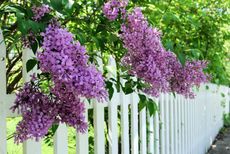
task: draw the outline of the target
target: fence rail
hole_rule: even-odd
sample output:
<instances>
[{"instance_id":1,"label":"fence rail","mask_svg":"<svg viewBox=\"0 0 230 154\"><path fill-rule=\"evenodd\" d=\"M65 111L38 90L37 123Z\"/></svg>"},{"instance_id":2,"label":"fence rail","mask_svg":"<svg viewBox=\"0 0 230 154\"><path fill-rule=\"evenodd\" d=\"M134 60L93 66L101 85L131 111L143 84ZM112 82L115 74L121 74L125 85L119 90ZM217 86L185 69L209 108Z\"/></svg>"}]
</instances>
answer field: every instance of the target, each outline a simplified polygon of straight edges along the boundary
<instances>
[{"instance_id":1,"label":"fence rail","mask_svg":"<svg viewBox=\"0 0 230 154\"><path fill-rule=\"evenodd\" d=\"M93 110L94 142L94 154L101 154L107 153L112 154L145 154L149 153L154 154L204 154L211 144L220 129L223 125L223 113L229 113L229 88L211 84L201 86L199 90L195 90L197 95L195 99L187 99L180 95L162 94L159 98L154 100L158 103L159 109L154 117L150 117L145 108L140 112L138 112L138 105L139 99L137 94L126 95L122 93L115 93L111 101L106 103L98 103L86 104L87 108L86 116L88 119L88 110ZM4 42L0 44L0 154L7 154L7 138L6 134L7 130L7 123L6 118L20 116L8 110L15 99L15 94L6 95L6 64L5 60L6 52ZM67 127L61 123L54 137L54 154L68 154L68 146ZM76 143L76 150L77 154L85 154L89 153L89 147L88 132L84 134L80 134L76 132L77 136ZM41 141L37 142L30 140L23 143L23 154L41 154ZM23 80L28 82L30 74L26 72L25 68L26 61L32 57L32 52L28 49L23 50ZM108 121L108 137L105 138L105 132L104 123ZM108 109L108 120L105 116L105 109ZM0 30L0 43L4 38ZM106 139L108 140L108 145L106 145ZM118 128L118 121L120 122Z\"/></svg>"}]
</instances>

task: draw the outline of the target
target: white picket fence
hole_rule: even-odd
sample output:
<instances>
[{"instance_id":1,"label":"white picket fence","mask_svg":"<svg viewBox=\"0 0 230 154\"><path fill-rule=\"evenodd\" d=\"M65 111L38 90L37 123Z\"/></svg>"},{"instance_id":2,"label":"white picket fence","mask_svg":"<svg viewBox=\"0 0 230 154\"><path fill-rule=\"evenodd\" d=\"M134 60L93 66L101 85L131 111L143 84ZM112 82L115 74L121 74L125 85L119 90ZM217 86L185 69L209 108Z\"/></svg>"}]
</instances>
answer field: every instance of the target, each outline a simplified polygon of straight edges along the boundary
<instances>
[{"instance_id":1,"label":"white picket fence","mask_svg":"<svg viewBox=\"0 0 230 154\"><path fill-rule=\"evenodd\" d=\"M154 101L158 102L159 110L154 117L150 117L145 108L139 114L138 107L139 98L137 94L126 95L122 93L115 93L111 101L106 103L93 103L87 106L88 109L93 109L94 143L94 154L119 154L117 153L127 154L205 154L220 129L223 125L223 113L229 113L229 88L221 86L217 86L212 84L208 84L201 87L196 93L196 99L186 99L181 95L163 94ZM15 99L15 94L6 95L6 64L5 60L6 52L1 31L0 32L0 63L0 154L7 154L7 142L6 129L7 123L6 118L20 116L12 113L9 109ZM68 154L68 146L67 127L61 123L54 137L54 154ZM88 133L81 134L77 133L76 146L76 154L89 154L89 148ZM30 140L23 143L23 154L41 154L41 141L37 142ZM25 67L26 61L32 57L32 52L28 49L23 50L23 77L24 81L29 81L29 75L26 71ZM108 136L109 150L106 149L105 129L104 125L105 121L108 121ZM108 108L108 120L104 116L105 108ZM118 150L121 143L121 152ZM118 127L118 121L120 121L120 127ZM88 116L88 112L86 112L86 118ZM120 116L117 115L119 111Z\"/></svg>"}]
</instances>

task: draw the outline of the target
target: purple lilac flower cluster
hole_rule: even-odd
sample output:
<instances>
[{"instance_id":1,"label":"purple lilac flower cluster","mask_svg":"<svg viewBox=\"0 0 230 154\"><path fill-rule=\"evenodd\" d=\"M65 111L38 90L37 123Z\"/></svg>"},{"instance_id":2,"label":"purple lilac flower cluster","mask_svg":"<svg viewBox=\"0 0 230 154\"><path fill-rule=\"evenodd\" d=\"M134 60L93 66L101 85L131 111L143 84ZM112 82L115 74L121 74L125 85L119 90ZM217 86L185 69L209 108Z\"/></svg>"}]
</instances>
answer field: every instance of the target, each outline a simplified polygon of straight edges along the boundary
<instances>
[{"instance_id":1,"label":"purple lilac flower cluster","mask_svg":"<svg viewBox=\"0 0 230 154\"><path fill-rule=\"evenodd\" d=\"M123 63L131 68L130 73L138 77L151 84L150 88L146 89L146 91L154 96L158 96L160 92L165 92L169 89L169 85L167 81L172 75L172 71L168 67L165 58L169 53L164 49L160 40L160 33L155 29L149 26L148 22L144 17L142 13L140 8L136 8L133 12L127 16L127 23L122 24L121 29L122 31L121 38L123 41L125 48L127 48L128 52L123 59Z\"/></svg>"},{"instance_id":2,"label":"purple lilac flower cluster","mask_svg":"<svg viewBox=\"0 0 230 154\"><path fill-rule=\"evenodd\" d=\"M112 21L116 19L118 16L120 12L122 16L123 16L123 18L126 13L125 7L128 5L128 0L110 0L104 4L103 8L103 12L106 17L107 18Z\"/></svg>"},{"instance_id":3,"label":"purple lilac flower cluster","mask_svg":"<svg viewBox=\"0 0 230 154\"><path fill-rule=\"evenodd\" d=\"M107 98L107 92L105 89L105 83L102 74L92 65L88 65L88 57L86 54L86 49L78 42L74 42L73 35L66 30L62 28L57 24L52 23L47 27L45 32L42 33L43 39L42 47L43 51L38 54L38 59L40 62L40 68L42 72L49 73L53 82L53 86L50 86L50 95L42 93L38 86L33 84L35 79L30 83L26 83L24 87L17 96L15 104L12 108L13 112L17 109L22 115L23 119L17 126L15 138L15 142L19 143L33 137L37 139L44 137L51 125L55 123L57 124L60 122L68 124L70 126L74 127L80 132L84 133L87 129L87 125L84 114L85 110L85 104L79 99L83 97L90 99L94 98L101 101Z\"/></svg>"},{"instance_id":4,"label":"purple lilac flower cluster","mask_svg":"<svg viewBox=\"0 0 230 154\"><path fill-rule=\"evenodd\" d=\"M208 76L202 72L205 67L206 67L206 63L201 61L187 62L185 66L183 67L172 52L166 51L161 42L161 35L159 31L154 28L150 27L142 12L140 8L135 8L133 12L127 15L127 23L122 24L121 28L122 32L120 36L124 43L124 47L128 50L127 54L123 57L123 64L130 68L130 73L142 79L151 85L150 87L145 89L145 92L157 97L162 92L176 92L192 98L193 96L191 89L194 85L199 86L203 82L208 82Z\"/></svg>"},{"instance_id":5,"label":"purple lilac flower cluster","mask_svg":"<svg viewBox=\"0 0 230 154\"><path fill-rule=\"evenodd\" d=\"M37 21L41 20L41 19L45 14L50 12L50 9L48 5L42 4L44 5L38 6L40 7L34 6L32 7L32 11L34 15L33 18L36 22Z\"/></svg>"},{"instance_id":6,"label":"purple lilac flower cluster","mask_svg":"<svg viewBox=\"0 0 230 154\"><path fill-rule=\"evenodd\" d=\"M80 97L92 98L96 98L100 100L107 97L107 93L105 89L105 85L104 80L101 73L92 65L87 64L88 60L88 56L86 54L86 49L78 42L74 42L72 34L67 31L67 30L60 27L54 24L50 24L46 29L46 32L42 34L43 38L43 42L42 47L45 52L39 53L38 58L40 62L40 68L43 72L47 72L51 74L55 85L58 85L68 87L70 93L72 93ZM60 87L58 87L56 92L58 92Z\"/></svg>"},{"instance_id":7,"label":"purple lilac flower cluster","mask_svg":"<svg viewBox=\"0 0 230 154\"><path fill-rule=\"evenodd\" d=\"M11 107L14 113L17 109L22 115L23 120L19 122L16 128L15 137L15 141L16 143L20 143L32 137L33 137L37 140L45 135L55 119L55 115L57 112L58 108L56 108L54 102L46 95L41 92L40 91L38 87L28 82L24 86L22 90L17 95L14 106Z\"/></svg>"}]
</instances>

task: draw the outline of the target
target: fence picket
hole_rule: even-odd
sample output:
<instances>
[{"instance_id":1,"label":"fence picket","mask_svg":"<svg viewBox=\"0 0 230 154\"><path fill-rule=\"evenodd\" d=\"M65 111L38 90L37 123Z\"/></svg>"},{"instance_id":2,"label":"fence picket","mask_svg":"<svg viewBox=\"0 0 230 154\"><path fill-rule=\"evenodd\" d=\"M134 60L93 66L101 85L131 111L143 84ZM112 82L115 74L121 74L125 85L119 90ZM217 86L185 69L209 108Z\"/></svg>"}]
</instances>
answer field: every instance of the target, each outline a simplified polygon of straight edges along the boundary
<instances>
[{"instance_id":1,"label":"fence picket","mask_svg":"<svg viewBox=\"0 0 230 154\"><path fill-rule=\"evenodd\" d=\"M6 113L5 104L8 102L5 102L6 92L6 60L5 62L6 56L6 49L3 37L2 31L0 28L0 152L1 154L5 154L7 153L7 149L6 132Z\"/></svg>"},{"instance_id":2,"label":"fence picket","mask_svg":"<svg viewBox=\"0 0 230 154\"><path fill-rule=\"evenodd\" d=\"M6 111L4 107L4 103L5 102L0 102L0 144L1 142L0 147L0 153L3 154L7 154L7 139L6 132L7 134L6 123ZM2 101L2 99L0 100L1 101Z\"/></svg>"},{"instance_id":3,"label":"fence picket","mask_svg":"<svg viewBox=\"0 0 230 154\"><path fill-rule=\"evenodd\" d=\"M117 124L117 100L119 100L119 94L117 93L115 93L110 103L109 104L108 108L109 110L108 114L109 118L109 128L108 132L109 140L109 153L112 154L118 154L118 138L117 127L118 129Z\"/></svg>"},{"instance_id":4,"label":"fence picket","mask_svg":"<svg viewBox=\"0 0 230 154\"><path fill-rule=\"evenodd\" d=\"M158 108L158 109L154 117L154 154L159 154L160 152L160 134L159 136L160 132L160 128L159 125L160 127L159 118L159 99L155 99L156 104Z\"/></svg>"},{"instance_id":5,"label":"fence picket","mask_svg":"<svg viewBox=\"0 0 230 154\"><path fill-rule=\"evenodd\" d=\"M85 133L76 132L77 135L76 140L76 150L77 154L88 154L89 152L89 148L88 133L88 128ZM84 115L85 115L85 119L88 123L88 110L89 104L87 103L85 103L85 107L86 109Z\"/></svg>"},{"instance_id":6,"label":"fence picket","mask_svg":"<svg viewBox=\"0 0 230 154\"><path fill-rule=\"evenodd\" d=\"M173 104L174 106L173 102L174 103L173 99L174 99L172 94L169 95L170 99L169 97L169 103L168 101L169 105L170 120L169 124L170 126L169 125L170 129L169 128L170 132L170 152L168 153L173 154L174 154L175 150L174 152L175 149L174 148L175 145L174 140L175 136L174 132L174 128L175 124L174 126L174 121L173 121L175 117L174 113L173 112Z\"/></svg>"},{"instance_id":7,"label":"fence picket","mask_svg":"<svg viewBox=\"0 0 230 154\"><path fill-rule=\"evenodd\" d=\"M164 111L165 111L164 115L165 121L164 119L165 123L164 125L165 131L164 129L165 133L165 142L166 154L170 154L169 151L170 147L169 140L169 100L168 102L169 98L168 99L169 95L168 94L164 94L164 104L163 102L164 106Z\"/></svg>"},{"instance_id":8,"label":"fence picket","mask_svg":"<svg viewBox=\"0 0 230 154\"><path fill-rule=\"evenodd\" d=\"M104 126L104 108L102 103L100 103L94 102L94 132L94 151L95 149L94 153L97 154L105 154L105 143Z\"/></svg>"},{"instance_id":9,"label":"fence picket","mask_svg":"<svg viewBox=\"0 0 230 154\"><path fill-rule=\"evenodd\" d=\"M147 112L147 116L148 128L148 153L153 153L154 151L154 133L153 120L153 116L150 117L149 112Z\"/></svg>"},{"instance_id":10,"label":"fence picket","mask_svg":"<svg viewBox=\"0 0 230 154\"><path fill-rule=\"evenodd\" d=\"M165 126L164 115L165 112L164 107L164 98L162 93L160 96L159 108L160 110L160 152L161 154L165 154L165 128L164 124Z\"/></svg>"},{"instance_id":11,"label":"fence picket","mask_svg":"<svg viewBox=\"0 0 230 154\"><path fill-rule=\"evenodd\" d=\"M0 85L0 97L3 97L3 95L6 95L6 49L3 36L2 31L0 28L0 82L1 80Z\"/></svg>"},{"instance_id":12,"label":"fence picket","mask_svg":"<svg viewBox=\"0 0 230 154\"><path fill-rule=\"evenodd\" d=\"M57 130L56 131L54 137L54 154L68 154L68 135L67 128L65 124L62 124L60 123Z\"/></svg>"},{"instance_id":13,"label":"fence picket","mask_svg":"<svg viewBox=\"0 0 230 154\"><path fill-rule=\"evenodd\" d=\"M139 152L139 148L138 141L139 143L138 134L138 96L136 94L132 94L130 95L131 103L131 153L134 154L138 154Z\"/></svg>"},{"instance_id":14,"label":"fence picket","mask_svg":"<svg viewBox=\"0 0 230 154\"><path fill-rule=\"evenodd\" d=\"M175 154L178 154L178 116L177 112L178 114L177 109L177 102L178 96L177 94L173 100L173 104L174 116L175 120L174 118L174 146L175 144L174 148Z\"/></svg>"},{"instance_id":15,"label":"fence picket","mask_svg":"<svg viewBox=\"0 0 230 154\"><path fill-rule=\"evenodd\" d=\"M128 96L121 92L120 94L121 110L121 140L122 148L121 146L122 152L122 154L128 154L130 153L129 148L130 150L129 145L129 119L128 115L129 111L128 106L130 103L130 101L129 96Z\"/></svg>"},{"instance_id":16,"label":"fence picket","mask_svg":"<svg viewBox=\"0 0 230 154\"><path fill-rule=\"evenodd\" d=\"M184 107L186 104L184 97L182 95L181 102L181 116L182 120L181 118L182 124L181 123L182 127L182 146L181 144L182 148L182 153L185 154L186 153L185 148L185 114Z\"/></svg>"},{"instance_id":17,"label":"fence picket","mask_svg":"<svg viewBox=\"0 0 230 154\"><path fill-rule=\"evenodd\" d=\"M140 121L139 125L140 129L140 152L141 154L145 154L147 153L147 149L146 146L147 148L146 136L147 138L146 133L146 108L143 108L140 113Z\"/></svg>"}]
</instances>

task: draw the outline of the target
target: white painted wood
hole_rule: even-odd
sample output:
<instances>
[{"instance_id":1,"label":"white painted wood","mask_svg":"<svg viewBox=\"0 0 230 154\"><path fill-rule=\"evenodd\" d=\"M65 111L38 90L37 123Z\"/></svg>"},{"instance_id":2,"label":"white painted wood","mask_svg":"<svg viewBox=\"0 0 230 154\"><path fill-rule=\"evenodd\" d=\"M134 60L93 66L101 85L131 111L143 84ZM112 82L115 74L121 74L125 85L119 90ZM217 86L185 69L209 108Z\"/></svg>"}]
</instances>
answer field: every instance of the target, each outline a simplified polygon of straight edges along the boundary
<instances>
[{"instance_id":1,"label":"white painted wood","mask_svg":"<svg viewBox=\"0 0 230 154\"><path fill-rule=\"evenodd\" d=\"M138 105L139 99L137 95L136 94L132 94L130 95L131 103L131 153L134 154L138 154L139 152L139 147L138 142L139 144L138 131Z\"/></svg>"},{"instance_id":2,"label":"white painted wood","mask_svg":"<svg viewBox=\"0 0 230 154\"><path fill-rule=\"evenodd\" d=\"M178 114L177 108L177 104L178 96L177 94L173 101L174 116L174 142L175 148L174 146L175 154L178 154L178 145L179 147L178 138L178 116L177 112Z\"/></svg>"},{"instance_id":3,"label":"white painted wood","mask_svg":"<svg viewBox=\"0 0 230 154\"><path fill-rule=\"evenodd\" d=\"M178 118L179 124L178 129L179 127L178 131L179 129L179 154L183 154L182 151L182 143L183 145L182 140L182 123L181 119L182 121L181 114L181 97L183 96L179 95L178 106Z\"/></svg>"},{"instance_id":4,"label":"white painted wood","mask_svg":"<svg viewBox=\"0 0 230 154\"><path fill-rule=\"evenodd\" d=\"M181 143L182 148L182 152L183 154L186 153L185 148L185 115L184 108L186 101L185 103L184 98L182 95L181 100L181 119L182 125L181 123L182 131L182 145Z\"/></svg>"},{"instance_id":5,"label":"white painted wood","mask_svg":"<svg viewBox=\"0 0 230 154\"><path fill-rule=\"evenodd\" d=\"M188 146L189 148L188 142L189 138L188 137L189 132L188 127L188 114L189 116L188 111L188 106L189 104L187 103L190 103L187 98L185 101L184 109L185 113L185 152L188 153L189 153L189 151Z\"/></svg>"},{"instance_id":6,"label":"white painted wood","mask_svg":"<svg viewBox=\"0 0 230 154\"><path fill-rule=\"evenodd\" d=\"M118 129L117 123L118 119L117 118L117 103L116 103L119 98L120 97L118 93L114 93L113 97L110 103L109 104L108 108L109 110L108 114L109 118L109 128L108 132L109 140L109 153L112 154L118 154L118 132L117 127Z\"/></svg>"},{"instance_id":7,"label":"white painted wood","mask_svg":"<svg viewBox=\"0 0 230 154\"><path fill-rule=\"evenodd\" d=\"M148 153L153 153L154 151L154 133L153 120L153 116L150 117L149 111L148 113L147 111L147 116L148 130Z\"/></svg>"},{"instance_id":8,"label":"white painted wood","mask_svg":"<svg viewBox=\"0 0 230 154\"><path fill-rule=\"evenodd\" d=\"M30 139L24 142L23 143L23 154L41 154L41 141L35 141L34 139Z\"/></svg>"},{"instance_id":9,"label":"white painted wood","mask_svg":"<svg viewBox=\"0 0 230 154\"><path fill-rule=\"evenodd\" d=\"M159 110L159 99L156 98L155 101L158 108L158 110L155 115L154 120L154 154L159 154L160 152L160 129L159 124L160 126L159 117L159 113L160 115Z\"/></svg>"},{"instance_id":10,"label":"white painted wood","mask_svg":"<svg viewBox=\"0 0 230 154\"><path fill-rule=\"evenodd\" d=\"M7 142L6 138L7 140L6 133L7 133L6 126L6 111L4 107L4 102L1 101L4 99L1 99L2 96L0 96L0 150L0 154L7 154Z\"/></svg>"},{"instance_id":11,"label":"white painted wood","mask_svg":"<svg viewBox=\"0 0 230 154\"><path fill-rule=\"evenodd\" d=\"M165 135L165 147L166 151L165 149L166 154L170 154L169 150L170 150L169 134L169 96L168 94L164 94L164 112L165 110L164 116L165 120L164 118L165 123L164 127Z\"/></svg>"},{"instance_id":12,"label":"white painted wood","mask_svg":"<svg viewBox=\"0 0 230 154\"><path fill-rule=\"evenodd\" d=\"M164 127L165 123L164 119L165 121L164 115L165 111L164 110L164 96L162 93L160 96L159 106L160 112L160 152L161 154L165 154L165 149L166 151L165 146L165 125Z\"/></svg>"},{"instance_id":13,"label":"white painted wood","mask_svg":"<svg viewBox=\"0 0 230 154\"><path fill-rule=\"evenodd\" d=\"M6 96L6 49L3 36L1 29L0 30L0 95L2 98L5 94Z\"/></svg>"},{"instance_id":14,"label":"white painted wood","mask_svg":"<svg viewBox=\"0 0 230 154\"><path fill-rule=\"evenodd\" d=\"M174 129L175 124L174 121L175 116L173 110L174 112L173 104L174 106L173 102L174 104L173 98L174 100L173 96L174 97L171 93L169 96L170 97L169 99L169 103L168 101L169 105L169 115L170 115L169 120L170 130L169 128L170 132L170 135L169 133L170 137L170 149L169 153L171 154L175 154L174 148L175 144L174 139L175 138Z\"/></svg>"},{"instance_id":15,"label":"white painted wood","mask_svg":"<svg viewBox=\"0 0 230 154\"><path fill-rule=\"evenodd\" d=\"M89 152L89 148L88 133L88 128L85 133L76 132L77 136L76 141L76 150L77 154L88 154ZM86 109L84 114L85 116L86 121L88 122L88 103L85 103L85 107Z\"/></svg>"},{"instance_id":16,"label":"white painted wood","mask_svg":"<svg viewBox=\"0 0 230 154\"><path fill-rule=\"evenodd\" d=\"M6 154L7 152L6 131L7 133L6 126L6 112L7 112L5 107L6 89L6 61L5 63L6 55L6 49L4 41L3 36L1 29L0 30L0 153L2 154Z\"/></svg>"},{"instance_id":17,"label":"white painted wood","mask_svg":"<svg viewBox=\"0 0 230 154\"><path fill-rule=\"evenodd\" d=\"M101 103L94 102L94 153L97 154L105 154L105 143L104 126L104 108Z\"/></svg>"},{"instance_id":18,"label":"white painted wood","mask_svg":"<svg viewBox=\"0 0 230 154\"><path fill-rule=\"evenodd\" d=\"M130 97L121 92L120 94L121 110L121 143L122 154L128 154L130 153L129 142L129 119L128 115L129 111L128 106L130 103Z\"/></svg>"},{"instance_id":19,"label":"white painted wood","mask_svg":"<svg viewBox=\"0 0 230 154\"><path fill-rule=\"evenodd\" d=\"M146 131L146 108L143 108L140 113L140 120L139 124L140 132L140 153L142 154L146 154L147 152L147 147L146 149L147 145L147 144L146 140L147 142L146 138L147 140Z\"/></svg>"},{"instance_id":20,"label":"white painted wood","mask_svg":"<svg viewBox=\"0 0 230 154\"><path fill-rule=\"evenodd\" d=\"M67 128L65 124L60 123L57 130L56 131L54 137L54 154L68 154L68 132Z\"/></svg>"}]
</instances>

